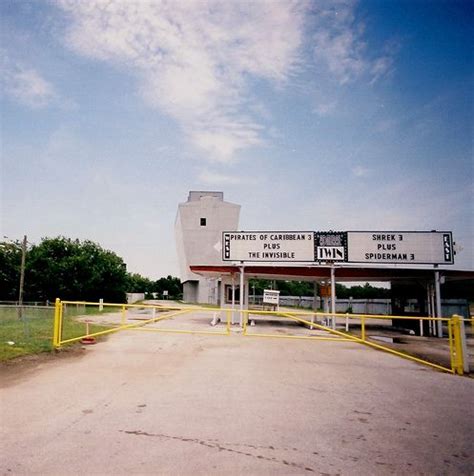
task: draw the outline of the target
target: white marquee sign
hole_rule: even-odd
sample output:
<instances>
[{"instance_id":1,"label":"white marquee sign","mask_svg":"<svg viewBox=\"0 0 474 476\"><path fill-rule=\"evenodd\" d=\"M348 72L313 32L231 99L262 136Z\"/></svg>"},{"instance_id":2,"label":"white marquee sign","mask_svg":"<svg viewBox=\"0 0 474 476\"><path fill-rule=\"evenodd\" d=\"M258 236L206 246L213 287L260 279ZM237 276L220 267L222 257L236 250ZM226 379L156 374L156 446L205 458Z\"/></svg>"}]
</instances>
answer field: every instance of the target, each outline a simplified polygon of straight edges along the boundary
<instances>
[{"instance_id":1,"label":"white marquee sign","mask_svg":"<svg viewBox=\"0 0 474 476\"><path fill-rule=\"evenodd\" d=\"M454 264L452 232L376 232L348 231L347 236L348 262L359 263L396 264Z\"/></svg>"},{"instance_id":2,"label":"white marquee sign","mask_svg":"<svg viewBox=\"0 0 474 476\"><path fill-rule=\"evenodd\" d=\"M223 261L264 262L314 262L314 231L259 231L257 232L223 232Z\"/></svg>"},{"instance_id":3,"label":"white marquee sign","mask_svg":"<svg viewBox=\"0 0 474 476\"><path fill-rule=\"evenodd\" d=\"M286 231L237 231L235 232L223 232L222 261L259 262L310 262L333 263L338 262L378 264L454 264L452 232L394 231L356 231L342 232Z\"/></svg>"}]
</instances>

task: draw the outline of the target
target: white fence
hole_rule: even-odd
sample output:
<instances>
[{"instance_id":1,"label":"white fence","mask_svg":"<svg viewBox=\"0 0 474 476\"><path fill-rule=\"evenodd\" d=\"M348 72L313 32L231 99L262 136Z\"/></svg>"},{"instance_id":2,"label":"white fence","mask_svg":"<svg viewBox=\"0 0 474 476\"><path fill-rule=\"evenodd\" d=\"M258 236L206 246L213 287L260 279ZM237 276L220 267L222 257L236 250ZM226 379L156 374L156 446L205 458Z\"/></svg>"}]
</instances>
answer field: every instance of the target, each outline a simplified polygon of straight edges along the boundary
<instances>
[{"instance_id":1,"label":"white fence","mask_svg":"<svg viewBox=\"0 0 474 476\"><path fill-rule=\"evenodd\" d=\"M145 298L145 293L126 293L127 303L127 304L131 304L135 303L139 301L143 301Z\"/></svg>"},{"instance_id":2,"label":"white fence","mask_svg":"<svg viewBox=\"0 0 474 476\"><path fill-rule=\"evenodd\" d=\"M375 314L388 315L392 314L391 299L336 299L336 313L343 313L350 312L356 314ZM296 307L308 309L323 309L323 304L321 298L317 298L315 304L315 298L311 296L280 296L280 306ZM442 301L442 312L443 316L449 316L456 314L468 318L469 316L469 305L467 300L461 299L448 299ZM408 314L418 312L417 304L417 300L408 300L405 310ZM257 296L249 295L249 301L250 305L262 305L262 296Z\"/></svg>"}]
</instances>

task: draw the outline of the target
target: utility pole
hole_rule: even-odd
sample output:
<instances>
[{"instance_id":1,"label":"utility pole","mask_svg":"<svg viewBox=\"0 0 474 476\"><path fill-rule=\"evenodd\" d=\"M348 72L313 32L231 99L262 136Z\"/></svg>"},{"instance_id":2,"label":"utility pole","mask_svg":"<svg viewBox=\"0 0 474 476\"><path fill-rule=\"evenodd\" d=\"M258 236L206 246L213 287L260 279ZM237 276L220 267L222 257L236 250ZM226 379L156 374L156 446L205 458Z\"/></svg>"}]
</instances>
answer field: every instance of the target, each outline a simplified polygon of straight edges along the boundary
<instances>
[{"instance_id":1,"label":"utility pole","mask_svg":"<svg viewBox=\"0 0 474 476\"><path fill-rule=\"evenodd\" d=\"M22 253L21 258L20 278L19 293L19 297L18 301L19 307L18 315L20 320L21 320L23 316L23 312L22 308L23 304L24 279L25 269L26 251L27 243L27 237L25 234L24 236L21 248Z\"/></svg>"}]
</instances>

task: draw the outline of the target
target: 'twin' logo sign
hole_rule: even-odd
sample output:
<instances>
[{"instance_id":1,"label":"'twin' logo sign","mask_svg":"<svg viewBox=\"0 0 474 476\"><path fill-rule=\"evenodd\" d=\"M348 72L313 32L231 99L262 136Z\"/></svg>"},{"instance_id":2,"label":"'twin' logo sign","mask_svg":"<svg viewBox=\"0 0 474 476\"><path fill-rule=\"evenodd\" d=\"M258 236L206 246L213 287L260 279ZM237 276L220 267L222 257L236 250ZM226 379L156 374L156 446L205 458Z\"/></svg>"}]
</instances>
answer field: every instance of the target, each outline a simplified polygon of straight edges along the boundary
<instances>
[{"instance_id":1,"label":"'twin' logo sign","mask_svg":"<svg viewBox=\"0 0 474 476\"><path fill-rule=\"evenodd\" d=\"M334 232L315 232L315 261L322 262L342 262L347 261L347 234L344 232Z\"/></svg>"},{"instance_id":2,"label":"'twin' logo sign","mask_svg":"<svg viewBox=\"0 0 474 476\"><path fill-rule=\"evenodd\" d=\"M316 247L317 256L316 260L327 261L331 260L338 261L344 261L345 259L344 247Z\"/></svg>"}]
</instances>

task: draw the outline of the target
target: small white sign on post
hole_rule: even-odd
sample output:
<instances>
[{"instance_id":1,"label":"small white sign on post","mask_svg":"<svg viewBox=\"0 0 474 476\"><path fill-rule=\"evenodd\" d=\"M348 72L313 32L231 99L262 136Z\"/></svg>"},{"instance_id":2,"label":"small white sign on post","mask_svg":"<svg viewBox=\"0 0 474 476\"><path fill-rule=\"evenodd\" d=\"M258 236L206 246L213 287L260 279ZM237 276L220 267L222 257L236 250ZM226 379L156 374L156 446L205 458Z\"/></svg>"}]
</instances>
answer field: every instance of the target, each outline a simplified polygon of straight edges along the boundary
<instances>
[{"instance_id":1,"label":"small white sign on post","mask_svg":"<svg viewBox=\"0 0 474 476\"><path fill-rule=\"evenodd\" d=\"M280 291L276 290L270 290L266 289L264 290L263 299L263 304L269 304L275 306L278 310L279 306L279 297Z\"/></svg>"}]
</instances>

